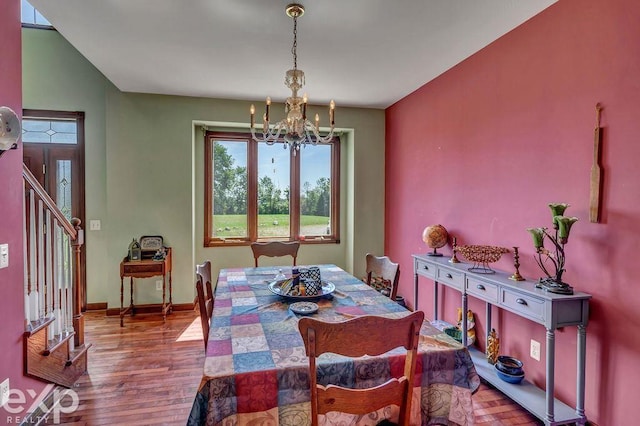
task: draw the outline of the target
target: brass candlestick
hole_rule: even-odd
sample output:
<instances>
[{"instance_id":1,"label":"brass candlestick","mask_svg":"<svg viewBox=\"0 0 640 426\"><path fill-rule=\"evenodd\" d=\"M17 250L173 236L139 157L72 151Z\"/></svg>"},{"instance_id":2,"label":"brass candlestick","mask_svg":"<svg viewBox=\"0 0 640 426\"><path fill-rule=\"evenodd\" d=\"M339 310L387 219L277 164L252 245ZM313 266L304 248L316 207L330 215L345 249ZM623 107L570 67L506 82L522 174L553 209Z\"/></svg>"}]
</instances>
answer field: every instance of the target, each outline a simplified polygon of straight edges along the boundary
<instances>
[{"instance_id":1,"label":"brass candlestick","mask_svg":"<svg viewBox=\"0 0 640 426\"><path fill-rule=\"evenodd\" d=\"M519 272L519 265L520 267L519 258L518 247L513 247L514 251L514 265L516 270L514 274L513 275L509 277L509 279L517 281L521 281L525 280L521 275Z\"/></svg>"},{"instance_id":2,"label":"brass candlestick","mask_svg":"<svg viewBox=\"0 0 640 426\"><path fill-rule=\"evenodd\" d=\"M457 257L456 252L457 245L457 241L456 237L453 237L453 241L452 248L453 254L450 260L448 261L451 263L460 263L460 262Z\"/></svg>"}]
</instances>

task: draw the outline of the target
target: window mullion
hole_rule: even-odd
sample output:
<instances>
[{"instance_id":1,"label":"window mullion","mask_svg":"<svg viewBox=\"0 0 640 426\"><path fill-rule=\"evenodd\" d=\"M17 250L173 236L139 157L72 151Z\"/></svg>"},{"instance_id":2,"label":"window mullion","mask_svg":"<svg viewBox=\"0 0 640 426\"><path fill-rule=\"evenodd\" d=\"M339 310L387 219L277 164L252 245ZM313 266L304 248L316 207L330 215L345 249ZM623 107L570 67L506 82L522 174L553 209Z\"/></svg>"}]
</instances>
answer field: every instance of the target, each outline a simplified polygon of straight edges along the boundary
<instances>
[{"instance_id":1,"label":"window mullion","mask_svg":"<svg viewBox=\"0 0 640 426\"><path fill-rule=\"evenodd\" d=\"M300 155L293 155L292 154L290 178L291 183L290 198L290 235L292 240L299 240L300 220Z\"/></svg>"},{"instance_id":2,"label":"window mullion","mask_svg":"<svg viewBox=\"0 0 640 426\"><path fill-rule=\"evenodd\" d=\"M257 241L258 237L258 143L250 138L248 141L248 159L247 163L248 171L248 183L247 181L248 191L247 208L248 232L250 241Z\"/></svg>"}]
</instances>

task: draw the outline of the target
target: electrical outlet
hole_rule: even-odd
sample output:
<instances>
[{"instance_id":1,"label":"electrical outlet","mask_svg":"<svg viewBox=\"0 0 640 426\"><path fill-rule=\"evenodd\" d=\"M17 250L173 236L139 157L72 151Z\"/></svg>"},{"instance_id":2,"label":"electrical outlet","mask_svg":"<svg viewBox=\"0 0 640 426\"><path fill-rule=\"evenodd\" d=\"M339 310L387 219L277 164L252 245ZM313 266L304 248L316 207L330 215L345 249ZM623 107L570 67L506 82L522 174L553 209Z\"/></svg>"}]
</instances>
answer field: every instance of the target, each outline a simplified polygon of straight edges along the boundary
<instances>
[{"instance_id":1,"label":"electrical outlet","mask_svg":"<svg viewBox=\"0 0 640 426\"><path fill-rule=\"evenodd\" d=\"M155 283L157 292L158 291L162 291L163 283L163 281L161 280L157 280Z\"/></svg>"},{"instance_id":2,"label":"electrical outlet","mask_svg":"<svg viewBox=\"0 0 640 426\"><path fill-rule=\"evenodd\" d=\"M7 403L9 399L10 389L9 382L9 378L5 379L0 385L0 407Z\"/></svg>"},{"instance_id":3,"label":"electrical outlet","mask_svg":"<svg viewBox=\"0 0 640 426\"><path fill-rule=\"evenodd\" d=\"M7 244L0 244L0 268L5 268L9 266L9 245Z\"/></svg>"},{"instance_id":4,"label":"electrical outlet","mask_svg":"<svg viewBox=\"0 0 640 426\"><path fill-rule=\"evenodd\" d=\"M540 343L532 339L531 341L530 350L530 354L531 358L536 359L534 360L540 361L540 354L541 348Z\"/></svg>"},{"instance_id":5,"label":"electrical outlet","mask_svg":"<svg viewBox=\"0 0 640 426\"><path fill-rule=\"evenodd\" d=\"M95 231L100 231L101 229L101 221L99 220L90 220L90 230Z\"/></svg>"}]
</instances>

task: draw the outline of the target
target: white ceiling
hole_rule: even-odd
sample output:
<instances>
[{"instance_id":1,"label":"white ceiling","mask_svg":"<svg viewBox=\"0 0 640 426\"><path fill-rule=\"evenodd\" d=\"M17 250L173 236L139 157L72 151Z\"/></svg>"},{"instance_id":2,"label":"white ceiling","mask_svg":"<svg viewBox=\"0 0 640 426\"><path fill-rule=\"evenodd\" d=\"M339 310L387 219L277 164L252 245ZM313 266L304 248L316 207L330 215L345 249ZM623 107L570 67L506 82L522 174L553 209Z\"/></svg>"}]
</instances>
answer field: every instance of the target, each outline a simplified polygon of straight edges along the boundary
<instances>
[{"instance_id":1,"label":"white ceiling","mask_svg":"<svg viewBox=\"0 0 640 426\"><path fill-rule=\"evenodd\" d=\"M293 21L284 12L288 0L29 0L67 40L122 91L234 99L259 100L271 96L274 101L283 101L290 92L284 85L284 72L293 65L291 52ZM552 0L302 0L306 12L298 21L298 67L306 72L306 85L304 89L313 104L326 103L333 98L339 106L386 108L554 3Z\"/></svg>"}]
</instances>

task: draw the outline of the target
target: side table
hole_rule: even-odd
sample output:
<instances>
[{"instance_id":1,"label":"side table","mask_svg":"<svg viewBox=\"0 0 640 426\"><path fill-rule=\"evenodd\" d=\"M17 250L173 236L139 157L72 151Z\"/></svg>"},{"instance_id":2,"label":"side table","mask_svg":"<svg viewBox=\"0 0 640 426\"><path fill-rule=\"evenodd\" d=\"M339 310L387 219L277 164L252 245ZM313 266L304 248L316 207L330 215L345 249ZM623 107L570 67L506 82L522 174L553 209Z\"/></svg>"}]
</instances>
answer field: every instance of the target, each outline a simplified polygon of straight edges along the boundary
<instances>
[{"instance_id":1,"label":"side table","mask_svg":"<svg viewBox=\"0 0 640 426\"><path fill-rule=\"evenodd\" d=\"M166 256L164 260L158 260L146 259L138 261L129 261L125 256L120 265L120 275L121 279L120 296L121 303L120 316L120 326L124 327L124 315L129 312L135 316L135 309L133 293L134 285L134 278L148 278L156 276L162 276L162 308L163 320L166 321L166 314L172 312L172 284L171 280L172 254L171 248L166 248ZM130 303L128 307L124 308L124 277L130 277ZM168 276L169 286L169 300L166 304L166 282Z\"/></svg>"}]
</instances>

